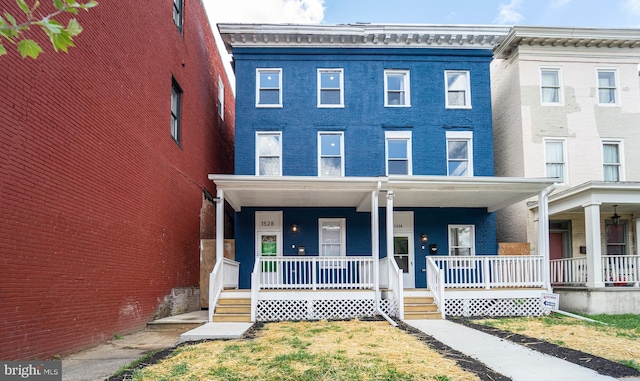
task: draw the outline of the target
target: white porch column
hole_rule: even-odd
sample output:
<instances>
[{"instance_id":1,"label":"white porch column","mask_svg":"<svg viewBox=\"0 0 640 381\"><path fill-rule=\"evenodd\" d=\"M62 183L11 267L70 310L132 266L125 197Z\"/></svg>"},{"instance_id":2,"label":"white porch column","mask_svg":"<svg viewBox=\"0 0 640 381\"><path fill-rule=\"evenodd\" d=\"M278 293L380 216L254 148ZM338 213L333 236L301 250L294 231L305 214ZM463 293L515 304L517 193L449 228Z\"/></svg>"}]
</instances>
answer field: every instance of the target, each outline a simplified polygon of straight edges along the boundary
<instances>
[{"instance_id":1,"label":"white porch column","mask_svg":"<svg viewBox=\"0 0 640 381\"><path fill-rule=\"evenodd\" d=\"M379 244L379 228L378 191L372 191L371 194L371 246L373 260L374 278L374 289L377 296L380 288L379 281L379 276L380 268L379 259L380 255ZM376 303L379 303L379 298L376 296ZM377 306L379 310L379 305L377 305Z\"/></svg>"},{"instance_id":2,"label":"white porch column","mask_svg":"<svg viewBox=\"0 0 640 381\"><path fill-rule=\"evenodd\" d=\"M224 256L224 207L225 203L224 198L224 191L220 189L217 190L216 209L216 264L222 261ZM222 275L225 272L221 272Z\"/></svg>"},{"instance_id":3,"label":"white porch column","mask_svg":"<svg viewBox=\"0 0 640 381\"><path fill-rule=\"evenodd\" d=\"M394 248L393 234L394 230L393 206L394 194L393 190L389 190L387 194L386 219L386 234L387 238L386 243L386 249L388 261L394 260L393 256ZM389 272L389 279L391 279L391 262L389 262L388 270Z\"/></svg>"},{"instance_id":4,"label":"white porch column","mask_svg":"<svg viewBox=\"0 0 640 381\"><path fill-rule=\"evenodd\" d=\"M602 277L602 263L601 259L602 255L602 249L600 225L600 202L591 202L593 203L583 205L585 216L585 230L586 238L587 260L587 287L604 287L604 283Z\"/></svg>"},{"instance_id":5,"label":"white porch column","mask_svg":"<svg viewBox=\"0 0 640 381\"><path fill-rule=\"evenodd\" d=\"M635 255L640 255L640 218L636 218L635 221L635 245L636 251Z\"/></svg>"},{"instance_id":6,"label":"white porch column","mask_svg":"<svg viewBox=\"0 0 640 381\"><path fill-rule=\"evenodd\" d=\"M538 255L543 256L543 263L542 274L544 283L549 291L551 291L550 272L549 236L549 223L548 198L549 190L545 189L538 194L538 232L537 247Z\"/></svg>"}]
</instances>

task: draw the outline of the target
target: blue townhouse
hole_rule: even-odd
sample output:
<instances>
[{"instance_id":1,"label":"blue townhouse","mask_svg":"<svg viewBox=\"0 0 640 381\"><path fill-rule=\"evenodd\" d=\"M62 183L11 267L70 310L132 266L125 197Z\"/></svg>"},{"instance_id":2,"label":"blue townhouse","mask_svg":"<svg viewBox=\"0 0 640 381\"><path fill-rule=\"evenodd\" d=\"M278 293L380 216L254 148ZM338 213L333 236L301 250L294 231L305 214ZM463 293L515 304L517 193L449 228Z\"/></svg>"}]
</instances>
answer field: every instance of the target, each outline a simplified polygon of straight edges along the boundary
<instances>
[{"instance_id":1,"label":"blue townhouse","mask_svg":"<svg viewBox=\"0 0 640 381\"><path fill-rule=\"evenodd\" d=\"M544 223L537 255L515 257L499 256L494 211L535 196L543 206L551 179L494 178L490 64L494 49L505 37L509 28L491 26L393 25L358 24L342 25L270 25L220 24L219 29L228 50L233 54L236 83L235 175L209 175L217 190L217 264L211 275L209 299L212 320L268 320L344 318L378 314L406 319L481 314L538 314L540 291L548 288L545 260ZM222 258L225 204L234 210L235 259ZM539 221L546 221L545 209L541 208Z\"/></svg>"}]
</instances>

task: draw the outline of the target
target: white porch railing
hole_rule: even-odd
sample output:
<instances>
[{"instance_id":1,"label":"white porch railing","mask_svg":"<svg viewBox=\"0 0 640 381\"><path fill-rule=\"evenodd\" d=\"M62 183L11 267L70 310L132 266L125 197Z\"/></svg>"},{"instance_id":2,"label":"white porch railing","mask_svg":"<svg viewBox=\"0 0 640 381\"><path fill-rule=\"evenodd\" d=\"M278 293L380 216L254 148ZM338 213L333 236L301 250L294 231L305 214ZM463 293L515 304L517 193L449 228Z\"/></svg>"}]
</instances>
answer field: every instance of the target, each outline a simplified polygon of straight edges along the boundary
<instances>
[{"instance_id":1,"label":"white porch railing","mask_svg":"<svg viewBox=\"0 0 640 381\"><path fill-rule=\"evenodd\" d=\"M223 258L223 261L217 262L210 274L209 285L209 304L208 313L209 321L212 321L216 306L221 293L224 288L238 288L239 280L239 267L240 263L227 258Z\"/></svg>"},{"instance_id":2,"label":"white porch railing","mask_svg":"<svg viewBox=\"0 0 640 381\"><path fill-rule=\"evenodd\" d=\"M550 280L551 284L570 285L585 285L587 281L587 265L586 258L567 258L563 259L558 259L550 260Z\"/></svg>"},{"instance_id":3,"label":"white porch railing","mask_svg":"<svg viewBox=\"0 0 640 381\"><path fill-rule=\"evenodd\" d=\"M399 318L404 320L404 312L403 281L402 272L397 265L396 261L392 258L386 257L379 260L380 272L379 271L380 283L380 288L385 288L392 292L394 300L397 301Z\"/></svg>"},{"instance_id":4,"label":"white porch railing","mask_svg":"<svg viewBox=\"0 0 640 381\"><path fill-rule=\"evenodd\" d=\"M445 288L466 288L475 289L482 288L486 289L516 287L545 287L543 271L543 256L464 256L443 257L432 257L438 268L443 270Z\"/></svg>"},{"instance_id":5,"label":"white porch railing","mask_svg":"<svg viewBox=\"0 0 640 381\"><path fill-rule=\"evenodd\" d=\"M636 255L607 255L601 257L602 261L603 280L606 285L622 286L626 286L628 285L638 287L640 284L640 256Z\"/></svg>"},{"instance_id":6,"label":"white porch railing","mask_svg":"<svg viewBox=\"0 0 640 381\"><path fill-rule=\"evenodd\" d=\"M373 257L342 257L263 257L257 258L252 277L252 286L257 285L258 289L309 289L313 290L322 289L374 289Z\"/></svg>"},{"instance_id":7,"label":"white porch railing","mask_svg":"<svg viewBox=\"0 0 640 381\"><path fill-rule=\"evenodd\" d=\"M430 257L426 257L427 283L427 288L431 290L434 296L434 302L438 307L441 313L442 319L445 319L446 315L445 309L444 276L443 270L438 267L434 260Z\"/></svg>"}]
</instances>

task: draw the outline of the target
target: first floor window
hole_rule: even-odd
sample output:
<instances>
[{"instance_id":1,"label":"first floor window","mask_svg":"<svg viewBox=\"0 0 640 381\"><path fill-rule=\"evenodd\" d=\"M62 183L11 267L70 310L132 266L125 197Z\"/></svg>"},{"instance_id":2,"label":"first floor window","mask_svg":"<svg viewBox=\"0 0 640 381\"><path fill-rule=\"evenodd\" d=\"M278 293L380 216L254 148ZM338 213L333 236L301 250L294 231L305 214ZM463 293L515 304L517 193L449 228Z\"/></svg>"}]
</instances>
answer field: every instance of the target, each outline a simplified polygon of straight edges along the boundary
<instances>
[{"instance_id":1,"label":"first floor window","mask_svg":"<svg viewBox=\"0 0 640 381\"><path fill-rule=\"evenodd\" d=\"M344 107L344 94L343 69L318 69L318 107Z\"/></svg>"},{"instance_id":2,"label":"first floor window","mask_svg":"<svg viewBox=\"0 0 640 381\"><path fill-rule=\"evenodd\" d=\"M321 218L319 221L319 241L320 243L319 254L321 258L334 257L342 257L346 256L346 239L345 218L339 218L330 219ZM321 263L321 268L331 268L340 267L340 262L338 261L323 260Z\"/></svg>"},{"instance_id":3,"label":"first floor window","mask_svg":"<svg viewBox=\"0 0 640 381\"><path fill-rule=\"evenodd\" d=\"M446 133L447 145L447 172L448 176L473 176L472 143L472 132L464 131L450 131Z\"/></svg>"},{"instance_id":4,"label":"first floor window","mask_svg":"<svg viewBox=\"0 0 640 381\"><path fill-rule=\"evenodd\" d=\"M281 132L270 132L268 133L258 133L256 141L257 161L257 169L256 171L259 176L279 176L282 172L282 167L281 154L282 150L281 141Z\"/></svg>"},{"instance_id":5,"label":"first floor window","mask_svg":"<svg viewBox=\"0 0 640 381\"><path fill-rule=\"evenodd\" d=\"M626 246L627 242L626 238L627 230L626 222L621 220L615 225L610 221L605 221L606 241L607 250L606 253L608 255L626 255L627 251Z\"/></svg>"},{"instance_id":6,"label":"first floor window","mask_svg":"<svg viewBox=\"0 0 640 381\"><path fill-rule=\"evenodd\" d=\"M321 132L319 135L319 162L318 175L320 176L335 177L344 176L343 154L343 134L340 132Z\"/></svg>"},{"instance_id":7,"label":"first floor window","mask_svg":"<svg viewBox=\"0 0 640 381\"><path fill-rule=\"evenodd\" d=\"M615 105L617 102L617 71L614 69L597 69L598 91L598 103L601 105Z\"/></svg>"},{"instance_id":8,"label":"first floor window","mask_svg":"<svg viewBox=\"0 0 640 381\"><path fill-rule=\"evenodd\" d=\"M603 167L604 181L621 181L621 156L620 154L621 142L613 141L603 141Z\"/></svg>"},{"instance_id":9,"label":"first floor window","mask_svg":"<svg viewBox=\"0 0 640 381\"><path fill-rule=\"evenodd\" d=\"M257 69L256 85L256 107L282 107L282 69L277 68L271 69L261 69Z\"/></svg>"},{"instance_id":10,"label":"first floor window","mask_svg":"<svg viewBox=\"0 0 640 381\"><path fill-rule=\"evenodd\" d=\"M182 90L176 80L172 77L171 102L171 135L174 140L178 143L180 143L181 113L181 106Z\"/></svg>"},{"instance_id":11,"label":"first floor window","mask_svg":"<svg viewBox=\"0 0 640 381\"><path fill-rule=\"evenodd\" d=\"M475 256L475 250L474 225L449 225L449 256Z\"/></svg>"},{"instance_id":12,"label":"first floor window","mask_svg":"<svg viewBox=\"0 0 640 381\"><path fill-rule=\"evenodd\" d=\"M411 160L411 131L389 131L385 133L386 141L386 154L387 162L386 169L387 175L412 175Z\"/></svg>"},{"instance_id":13,"label":"first floor window","mask_svg":"<svg viewBox=\"0 0 640 381\"><path fill-rule=\"evenodd\" d=\"M446 104L446 108L471 108L470 87L469 71L445 71Z\"/></svg>"},{"instance_id":14,"label":"first floor window","mask_svg":"<svg viewBox=\"0 0 640 381\"><path fill-rule=\"evenodd\" d=\"M545 155L546 177L556 178L561 182L565 182L565 167L566 163L565 154L565 140L560 140L550 139L545 141Z\"/></svg>"}]
</instances>

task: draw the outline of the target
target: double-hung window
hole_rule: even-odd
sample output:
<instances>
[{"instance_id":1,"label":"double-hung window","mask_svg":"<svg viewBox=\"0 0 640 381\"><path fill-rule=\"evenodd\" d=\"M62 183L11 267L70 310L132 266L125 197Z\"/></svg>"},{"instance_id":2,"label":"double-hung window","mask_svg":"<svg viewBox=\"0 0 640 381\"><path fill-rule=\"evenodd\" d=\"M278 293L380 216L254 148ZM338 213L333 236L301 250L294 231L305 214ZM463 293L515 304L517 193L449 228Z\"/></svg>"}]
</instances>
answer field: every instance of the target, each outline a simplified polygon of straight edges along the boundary
<instances>
[{"instance_id":1,"label":"double-hung window","mask_svg":"<svg viewBox=\"0 0 640 381\"><path fill-rule=\"evenodd\" d=\"M561 182L566 182L566 140L562 139L544 139L546 177L557 178Z\"/></svg>"},{"instance_id":2,"label":"double-hung window","mask_svg":"<svg viewBox=\"0 0 640 381\"><path fill-rule=\"evenodd\" d=\"M617 69L597 69L598 93L598 101L599 105L615 105L618 103L617 96Z\"/></svg>"},{"instance_id":3,"label":"double-hung window","mask_svg":"<svg viewBox=\"0 0 640 381\"><path fill-rule=\"evenodd\" d=\"M218 108L218 113L221 119L224 120L224 99L225 95L224 88L224 82L223 82L221 77L219 75L218 80L218 100L217 104Z\"/></svg>"},{"instance_id":4,"label":"double-hung window","mask_svg":"<svg viewBox=\"0 0 640 381\"><path fill-rule=\"evenodd\" d=\"M343 136L343 132L320 132L318 135L318 176L337 177L344 176L344 165Z\"/></svg>"},{"instance_id":5,"label":"double-hung window","mask_svg":"<svg viewBox=\"0 0 640 381\"><path fill-rule=\"evenodd\" d=\"M448 176L473 176L473 149L472 144L473 136L471 131L449 131L446 133L447 153L447 172Z\"/></svg>"},{"instance_id":6,"label":"double-hung window","mask_svg":"<svg viewBox=\"0 0 640 381\"><path fill-rule=\"evenodd\" d=\"M541 68L540 74L541 82L541 103L544 105L560 105L563 101L561 78L561 70L558 68Z\"/></svg>"},{"instance_id":7,"label":"double-hung window","mask_svg":"<svg viewBox=\"0 0 640 381\"><path fill-rule=\"evenodd\" d=\"M385 131L386 149L386 175L412 175L411 150L411 131Z\"/></svg>"},{"instance_id":8,"label":"double-hung window","mask_svg":"<svg viewBox=\"0 0 640 381\"><path fill-rule=\"evenodd\" d=\"M622 173L623 175L622 166L622 141L602 141L603 153L603 173L604 181L622 181Z\"/></svg>"},{"instance_id":9,"label":"double-hung window","mask_svg":"<svg viewBox=\"0 0 640 381\"><path fill-rule=\"evenodd\" d=\"M179 144L181 136L181 108L182 90L176 80L172 77L171 100L171 126L170 130L172 138Z\"/></svg>"},{"instance_id":10,"label":"double-hung window","mask_svg":"<svg viewBox=\"0 0 640 381\"><path fill-rule=\"evenodd\" d=\"M282 155L281 132L258 132L256 138L256 173L260 176L280 176L282 173Z\"/></svg>"},{"instance_id":11,"label":"double-hung window","mask_svg":"<svg viewBox=\"0 0 640 381\"><path fill-rule=\"evenodd\" d=\"M318 107L325 107L329 108L344 107L344 90L343 69L318 69L317 87L318 91L317 95L318 103Z\"/></svg>"},{"instance_id":12,"label":"double-hung window","mask_svg":"<svg viewBox=\"0 0 640 381\"><path fill-rule=\"evenodd\" d=\"M618 222L615 226L611 220L606 220L605 223L606 247L606 255L627 255L627 226L626 221L620 220ZM622 279L609 279L618 281ZM609 266L613 265L612 262Z\"/></svg>"},{"instance_id":13,"label":"double-hung window","mask_svg":"<svg viewBox=\"0 0 640 381\"><path fill-rule=\"evenodd\" d=\"M470 81L469 71L445 71L446 104L446 108L471 108Z\"/></svg>"},{"instance_id":14,"label":"double-hung window","mask_svg":"<svg viewBox=\"0 0 640 381\"><path fill-rule=\"evenodd\" d=\"M385 107L410 107L410 83L409 70L384 70L384 86L385 98L384 103Z\"/></svg>"},{"instance_id":15,"label":"double-hung window","mask_svg":"<svg viewBox=\"0 0 640 381\"><path fill-rule=\"evenodd\" d=\"M474 225L448 225L449 233L449 256L475 256L475 229Z\"/></svg>"},{"instance_id":16,"label":"double-hung window","mask_svg":"<svg viewBox=\"0 0 640 381\"><path fill-rule=\"evenodd\" d=\"M174 22L180 33L182 33L183 27L183 16L184 4L184 0L174 0L173 3L173 16Z\"/></svg>"},{"instance_id":17,"label":"double-hung window","mask_svg":"<svg viewBox=\"0 0 640 381\"><path fill-rule=\"evenodd\" d=\"M321 218L318 220L319 230L319 244L320 268L338 268L342 267L342 262L338 260L330 260L326 258L345 257L346 255L346 233L345 224L346 220L343 218Z\"/></svg>"},{"instance_id":18,"label":"double-hung window","mask_svg":"<svg viewBox=\"0 0 640 381\"><path fill-rule=\"evenodd\" d=\"M282 107L282 69L278 68L258 68L256 71L256 107Z\"/></svg>"}]
</instances>

